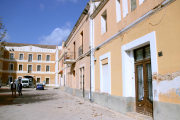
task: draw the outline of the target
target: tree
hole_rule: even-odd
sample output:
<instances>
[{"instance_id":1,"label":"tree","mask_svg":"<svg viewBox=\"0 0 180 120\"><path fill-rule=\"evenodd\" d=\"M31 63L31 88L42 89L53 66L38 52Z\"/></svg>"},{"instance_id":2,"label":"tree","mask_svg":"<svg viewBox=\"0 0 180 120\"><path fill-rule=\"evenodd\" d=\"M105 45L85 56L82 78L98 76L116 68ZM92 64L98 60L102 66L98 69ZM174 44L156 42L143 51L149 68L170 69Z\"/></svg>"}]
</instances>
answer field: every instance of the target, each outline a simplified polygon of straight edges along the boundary
<instances>
[{"instance_id":1,"label":"tree","mask_svg":"<svg viewBox=\"0 0 180 120\"><path fill-rule=\"evenodd\" d=\"M4 31L4 27L2 19L3 19L1 16L0 21L0 29L2 29L2 31L0 31L0 42L5 42L3 41L2 40L5 36L7 30L5 29Z\"/></svg>"}]
</instances>

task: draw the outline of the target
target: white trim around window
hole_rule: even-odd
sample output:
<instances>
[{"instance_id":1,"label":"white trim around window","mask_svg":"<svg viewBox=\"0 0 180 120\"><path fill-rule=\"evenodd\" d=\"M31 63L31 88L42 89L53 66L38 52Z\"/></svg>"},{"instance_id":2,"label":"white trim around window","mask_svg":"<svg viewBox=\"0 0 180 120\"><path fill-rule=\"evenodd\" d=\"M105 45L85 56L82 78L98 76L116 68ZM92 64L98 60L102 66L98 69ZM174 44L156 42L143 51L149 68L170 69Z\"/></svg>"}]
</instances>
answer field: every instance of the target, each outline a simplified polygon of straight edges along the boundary
<instances>
[{"instance_id":1,"label":"white trim around window","mask_svg":"<svg viewBox=\"0 0 180 120\"><path fill-rule=\"evenodd\" d=\"M102 61L102 60L107 58L108 60L108 71L109 77L108 75L109 79L109 87L108 85L109 88L108 93L111 94L111 57L109 56L111 56L110 52L109 52L101 56L100 57L100 91L103 92L105 92L102 90L104 90L103 86L104 88L103 83L103 71L102 66L103 68Z\"/></svg>"},{"instance_id":2,"label":"white trim around window","mask_svg":"<svg viewBox=\"0 0 180 120\"><path fill-rule=\"evenodd\" d=\"M42 61L42 55L43 54L37 54L37 61L41 61ZM38 59L38 55L40 55L41 57L41 59L39 60Z\"/></svg>"},{"instance_id":3,"label":"white trim around window","mask_svg":"<svg viewBox=\"0 0 180 120\"><path fill-rule=\"evenodd\" d=\"M51 54L46 54L46 60L44 61L47 61L47 55L49 55L50 56L50 60L48 61L52 61L51 60Z\"/></svg>"},{"instance_id":4,"label":"white trim around window","mask_svg":"<svg viewBox=\"0 0 180 120\"><path fill-rule=\"evenodd\" d=\"M19 60L23 60L24 60L24 54L25 53L19 53ZM20 54L22 54L23 56L23 58L21 59L20 58Z\"/></svg>"},{"instance_id":5,"label":"white trim around window","mask_svg":"<svg viewBox=\"0 0 180 120\"><path fill-rule=\"evenodd\" d=\"M32 66L31 70L32 68L31 72L32 74L33 70L33 64L27 64L27 73L28 71L28 65L31 65Z\"/></svg>"},{"instance_id":6,"label":"white trim around window","mask_svg":"<svg viewBox=\"0 0 180 120\"><path fill-rule=\"evenodd\" d=\"M46 78L49 78L49 85L50 83L50 77L45 77L45 84L46 82ZM47 83L47 85L48 85L48 84Z\"/></svg>"},{"instance_id":7,"label":"white trim around window","mask_svg":"<svg viewBox=\"0 0 180 120\"><path fill-rule=\"evenodd\" d=\"M37 78L40 78L40 84L41 82L41 76L37 76L36 79L36 84L37 82Z\"/></svg>"},{"instance_id":8,"label":"white trim around window","mask_svg":"<svg viewBox=\"0 0 180 120\"><path fill-rule=\"evenodd\" d=\"M14 63L9 63L8 71L9 70L10 71L14 71ZM13 70L10 70L10 64L13 64Z\"/></svg>"},{"instance_id":9,"label":"white trim around window","mask_svg":"<svg viewBox=\"0 0 180 120\"><path fill-rule=\"evenodd\" d=\"M18 64L18 71L23 71L23 64ZM19 65L22 65L22 70L19 70Z\"/></svg>"},{"instance_id":10,"label":"white trim around window","mask_svg":"<svg viewBox=\"0 0 180 120\"><path fill-rule=\"evenodd\" d=\"M42 65L41 64L37 64L36 67L36 72L41 72L42 66L41 68ZM38 71L38 66L40 66L40 71Z\"/></svg>"},{"instance_id":11,"label":"white trim around window","mask_svg":"<svg viewBox=\"0 0 180 120\"><path fill-rule=\"evenodd\" d=\"M45 65L45 72L50 72L50 65ZM46 71L46 67L49 66L49 71Z\"/></svg>"}]
</instances>

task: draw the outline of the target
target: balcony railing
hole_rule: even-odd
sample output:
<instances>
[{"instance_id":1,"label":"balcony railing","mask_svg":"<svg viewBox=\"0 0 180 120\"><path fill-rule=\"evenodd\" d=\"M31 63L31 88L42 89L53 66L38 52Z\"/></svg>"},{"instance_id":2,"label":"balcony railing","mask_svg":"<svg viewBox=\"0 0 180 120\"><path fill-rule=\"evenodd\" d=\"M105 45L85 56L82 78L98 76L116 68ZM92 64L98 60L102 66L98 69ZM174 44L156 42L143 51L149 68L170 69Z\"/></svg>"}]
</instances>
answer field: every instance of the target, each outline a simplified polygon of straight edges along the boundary
<instances>
[{"instance_id":1,"label":"balcony railing","mask_svg":"<svg viewBox=\"0 0 180 120\"><path fill-rule=\"evenodd\" d=\"M76 56L75 52L68 52L64 54L64 64L71 64L75 62L75 57L76 59L75 55Z\"/></svg>"},{"instance_id":2,"label":"balcony railing","mask_svg":"<svg viewBox=\"0 0 180 120\"><path fill-rule=\"evenodd\" d=\"M78 48L78 52L79 54L77 55L81 56L83 53L83 45L82 45Z\"/></svg>"}]
</instances>

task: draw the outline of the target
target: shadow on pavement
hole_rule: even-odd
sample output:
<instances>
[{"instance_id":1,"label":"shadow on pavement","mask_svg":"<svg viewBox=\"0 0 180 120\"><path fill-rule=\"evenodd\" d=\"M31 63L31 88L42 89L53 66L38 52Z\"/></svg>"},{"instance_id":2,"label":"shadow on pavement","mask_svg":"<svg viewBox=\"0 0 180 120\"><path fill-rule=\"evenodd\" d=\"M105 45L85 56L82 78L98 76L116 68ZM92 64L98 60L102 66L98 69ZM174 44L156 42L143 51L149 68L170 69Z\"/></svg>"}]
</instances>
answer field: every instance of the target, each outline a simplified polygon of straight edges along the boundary
<instances>
[{"instance_id":1,"label":"shadow on pavement","mask_svg":"<svg viewBox=\"0 0 180 120\"><path fill-rule=\"evenodd\" d=\"M17 91L16 93L16 97L18 98L12 98L12 93L10 89L0 89L0 107L5 105L20 104L30 104L40 102L47 101L51 100L50 101L58 99L58 98L55 93L46 93L42 92L45 90L39 90L33 91L34 93L30 92L32 93L27 93L30 91L31 91L33 90L31 89L27 90L29 89L22 90L23 98L20 97L19 99L19 95Z\"/></svg>"}]
</instances>

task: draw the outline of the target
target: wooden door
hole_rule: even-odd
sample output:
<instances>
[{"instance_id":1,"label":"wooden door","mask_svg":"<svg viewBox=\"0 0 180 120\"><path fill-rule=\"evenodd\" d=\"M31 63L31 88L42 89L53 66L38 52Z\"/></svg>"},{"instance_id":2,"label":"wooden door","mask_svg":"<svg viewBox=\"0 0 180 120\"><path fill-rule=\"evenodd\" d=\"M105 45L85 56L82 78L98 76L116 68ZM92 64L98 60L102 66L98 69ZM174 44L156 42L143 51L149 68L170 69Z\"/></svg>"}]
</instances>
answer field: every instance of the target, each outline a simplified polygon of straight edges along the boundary
<instances>
[{"instance_id":1,"label":"wooden door","mask_svg":"<svg viewBox=\"0 0 180 120\"><path fill-rule=\"evenodd\" d=\"M150 46L146 46L146 47L141 48L134 51L135 55L135 68L136 86L136 111L142 114L149 115L147 116L152 116L153 114L153 104L152 87L152 74L151 67L150 50Z\"/></svg>"}]
</instances>

